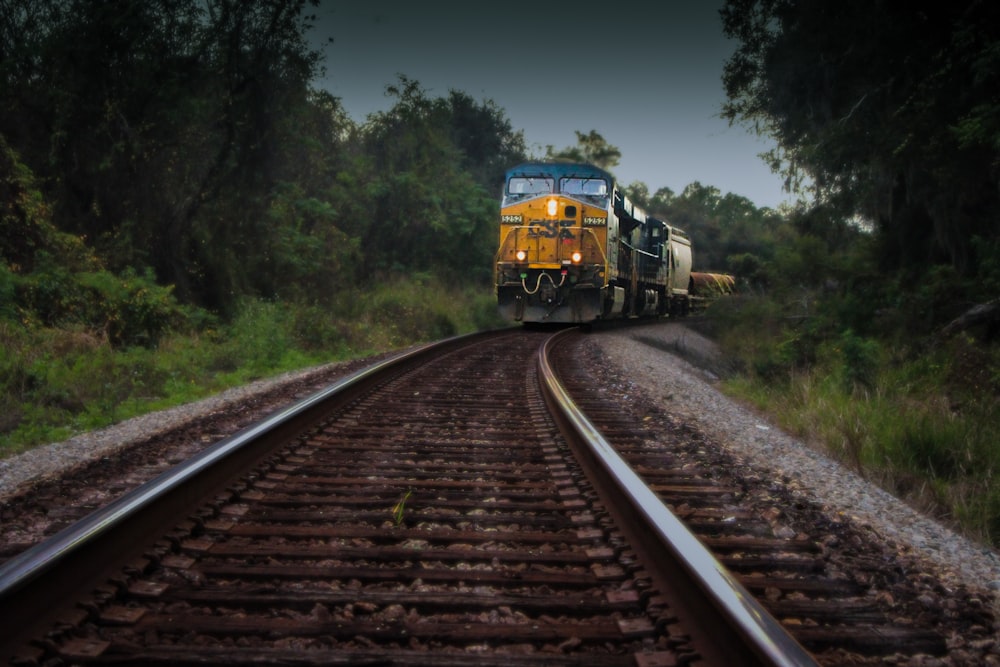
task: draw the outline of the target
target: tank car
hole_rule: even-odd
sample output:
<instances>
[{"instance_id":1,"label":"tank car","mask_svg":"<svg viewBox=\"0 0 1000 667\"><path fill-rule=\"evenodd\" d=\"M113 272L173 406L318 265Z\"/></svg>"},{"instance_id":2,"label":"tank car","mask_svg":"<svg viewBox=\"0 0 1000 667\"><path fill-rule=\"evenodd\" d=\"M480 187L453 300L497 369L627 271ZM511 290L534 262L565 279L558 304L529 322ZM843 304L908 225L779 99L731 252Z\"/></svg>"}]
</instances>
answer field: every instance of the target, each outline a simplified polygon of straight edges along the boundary
<instances>
[{"instance_id":1,"label":"tank car","mask_svg":"<svg viewBox=\"0 0 1000 667\"><path fill-rule=\"evenodd\" d=\"M686 314L690 307L691 243L683 231L645 213L622 193L611 173L590 164L531 162L507 170L500 212L499 243L495 264L496 292L499 311L506 320L517 322L584 323L602 319Z\"/></svg>"}]
</instances>

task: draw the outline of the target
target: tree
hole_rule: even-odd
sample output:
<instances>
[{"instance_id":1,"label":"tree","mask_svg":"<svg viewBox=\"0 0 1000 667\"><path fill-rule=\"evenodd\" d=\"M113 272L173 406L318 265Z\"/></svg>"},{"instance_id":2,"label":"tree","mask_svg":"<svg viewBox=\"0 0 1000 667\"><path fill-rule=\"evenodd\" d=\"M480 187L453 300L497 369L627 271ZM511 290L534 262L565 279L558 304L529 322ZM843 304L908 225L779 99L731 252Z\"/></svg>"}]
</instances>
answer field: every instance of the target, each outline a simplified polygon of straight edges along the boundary
<instances>
[{"instance_id":1,"label":"tree","mask_svg":"<svg viewBox=\"0 0 1000 667\"><path fill-rule=\"evenodd\" d=\"M446 99L437 100L437 105L450 129L451 142L462 152L462 165L473 177L475 181L491 192L498 192L502 186L506 169L526 159L526 148L523 130L514 131L503 110L491 99L478 104L466 93L452 90Z\"/></svg>"},{"instance_id":2,"label":"tree","mask_svg":"<svg viewBox=\"0 0 1000 667\"><path fill-rule=\"evenodd\" d=\"M81 325L102 333L113 345L153 344L163 332L184 319L170 289L155 285L149 276L140 276L129 270L116 275L106 270L101 261L79 237L59 230L51 221L52 208L45 200L31 171L0 136L0 237L5 241L0 246L0 317L9 322L16 321L18 327Z\"/></svg>"},{"instance_id":3,"label":"tree","mask_svg":"<svg viewBox=\"0 0 1000 667\"><path fill-rule=\"evenodd\" d=\"M773 167L783 170L790 185L811 178L817 201L843 221L859 214L875 223L883 269L917 273L935 261L948 263L967 275L974 275L985 259L974 253L974 238L997 238L995 221L1000 213L1000 80L1000 7L975 0L915 5L879 0L874 2L827 0L805 3L788 0L728 0L721 12L725 33L739 43L725 66L724 79L728 98L723 115L777 138L778 147L770 156Z\"/></svg>"},{"instance_id":4,"label":"tree","mask_svg":"<svg viewBox=\"0 0 1000 667\"><path fill-rule=\"evenodd\" d=\"M453 93L447 98L429 99L417 81L402 76L397 83L386 88L397 100L389 111L374 114L362 129L367 162L362 167L368 171L363 179L366 216L356 221L350 232L361 239L362 273L410 271L443 273L451 277L481 281L489 279L495 245L495 227L498 208L497 196L504 169L524 159L522 133L514 133L500 110L490 101L478 106L462 93Z\"/></svg>"},{"instance_id":5,"label":"tree","mask_svg":"<svg viewBox=\"0 0 1000 667\"><path fill-rule=\"evenodd\" d=\"M620 163L621 153L618 148L610 144L595 130L591 130L587 135L575 130L578 145L565 148L556 152L552 146L547 146L546 152L548 159L588 163L609 171Z\"/></svg>"},{"instance_id":6,"label":"tree","mask_svg":"<svg viewBox=\"0 0 1000 667\"><path fill-rule=\"evenodd\" d=\"M775 254L775 231L785 223L778 213L769 209L759 209L747 198L730 193L723 195L717 187L704 185L697 181L689 184L679 196L667 187L660 188L650 196L648 186L640 182L631 184L625 188L626 195L648 213L685 231L692 240L697 270L739 272L729 257L750 254L769 258Z\"/></svg>"},{"instance_id":7,"label":"tree","mask_svg":"<svg viewBox=\"0 0 1000 667\"><path fill-rule=\"evenodd\" d=\"M38 175L54 208L54 219L62 228L85 237L114 270L154 268L160 281L176 285L181 298L225 311L243 294L275 295L274 253L287 246L288 230L273 225L271 197L285 183L305 177L303 166L337 158L337 100L313 94L309 87L321 62L304 37L312 19L304 11L317 0L268 0L249 4L235 0L132 0L110 3L11 0L5 4L0 30L0 128ZM326 113L329 123L316 120Z\"/></svg>"}]
</instances>

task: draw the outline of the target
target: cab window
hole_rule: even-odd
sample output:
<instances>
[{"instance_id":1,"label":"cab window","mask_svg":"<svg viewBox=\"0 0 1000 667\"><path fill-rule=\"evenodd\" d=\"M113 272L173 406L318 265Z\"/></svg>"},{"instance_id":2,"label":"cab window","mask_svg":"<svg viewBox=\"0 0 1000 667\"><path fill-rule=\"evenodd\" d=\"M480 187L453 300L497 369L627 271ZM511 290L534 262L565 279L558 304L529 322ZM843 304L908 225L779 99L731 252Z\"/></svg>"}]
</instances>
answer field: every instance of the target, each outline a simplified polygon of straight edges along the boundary
<instances>
[{"instance_id":1,"label":"cab window","mask_svg":"<svg viewBox=\"0 0 1000 667\"><path fill-rule=\"evenodd\" d=\"M568 177L560 180L560 191L567 194L577 194L597 196L606 196L608 193L608 186L606 181L601 178L588 178Z\"/></svg>"},{"instance_id":2,"label":"cab window","mask_svg":"<svg viewBox=\"0 0 1000 667\"><path fill-rule=\"evenodd\" d=\"M554 182L552 178L540 177L513 177L509 179L507 190L508 194L513 195L545 194L553 192Z\"/></svg>"}]
</instances>

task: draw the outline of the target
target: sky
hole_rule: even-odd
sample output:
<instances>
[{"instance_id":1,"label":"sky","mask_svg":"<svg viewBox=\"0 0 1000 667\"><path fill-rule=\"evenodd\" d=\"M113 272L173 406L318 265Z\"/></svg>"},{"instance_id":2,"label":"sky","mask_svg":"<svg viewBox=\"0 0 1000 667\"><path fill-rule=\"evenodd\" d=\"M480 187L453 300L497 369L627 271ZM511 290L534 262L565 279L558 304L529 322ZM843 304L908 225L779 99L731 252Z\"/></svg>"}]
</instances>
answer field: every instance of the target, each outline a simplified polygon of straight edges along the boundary
<instances>
[{"instance_id":1,"label":"sky","mask_svg":"<svg viewBox=\"0 0 1000 667\"><path fill-rule=\"evenodd\" d=\"M335 95L355 122L363 122L369 114L390 109L395 99L385 95L386 86L397 82L400 74L417 82L429 98L446 97L451 89L464 92L480 103L489 99L503 109L514 130L523 130L528 149L540 158L550 144L557 150L576 145L576 132L596 131L623 154L613 172L621 183L643 182L651 193L666 186L679 195L692 181L747 197L759 207L776 207L791 197L782 191L782 181L758 155L774 145L721 118L723 64L736 47L723 36L718 12L723 0L666 1L652 4L645 0L574 0L501 2L392 0L321 0L313 39L324 51L326 75L315 83Z\"/></svg>"}]
</instances>

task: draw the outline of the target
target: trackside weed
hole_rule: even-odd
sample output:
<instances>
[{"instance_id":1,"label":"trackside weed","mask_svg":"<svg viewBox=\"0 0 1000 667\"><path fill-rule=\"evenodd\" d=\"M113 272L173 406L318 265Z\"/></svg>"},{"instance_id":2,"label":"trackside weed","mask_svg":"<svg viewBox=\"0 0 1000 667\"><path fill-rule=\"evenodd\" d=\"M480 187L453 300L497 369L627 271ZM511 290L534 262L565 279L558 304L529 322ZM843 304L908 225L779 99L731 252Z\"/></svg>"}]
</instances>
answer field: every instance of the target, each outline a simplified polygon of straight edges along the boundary
<instances>
[{"instance_id":1,"label":"trackside weed","mask_svg":"<svg viewBox=\"0 0 1000 667\"><path fill-rule=\"evenodd\" d=\"M402 524L404 517L406 503L412 494L412 489L408 489L401 497L399 501L394 505L391 511L396 527Z\"/></svg>"}]
</instances>

